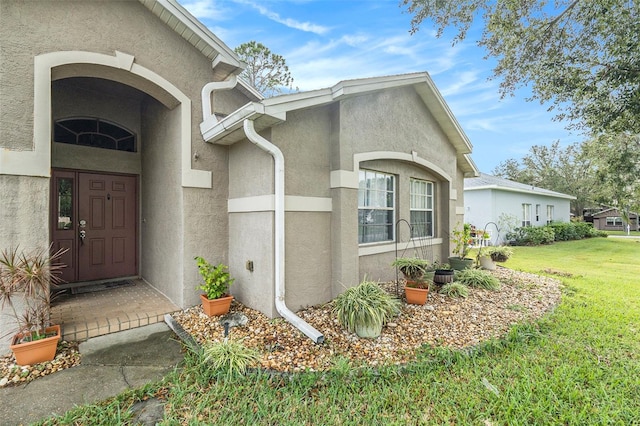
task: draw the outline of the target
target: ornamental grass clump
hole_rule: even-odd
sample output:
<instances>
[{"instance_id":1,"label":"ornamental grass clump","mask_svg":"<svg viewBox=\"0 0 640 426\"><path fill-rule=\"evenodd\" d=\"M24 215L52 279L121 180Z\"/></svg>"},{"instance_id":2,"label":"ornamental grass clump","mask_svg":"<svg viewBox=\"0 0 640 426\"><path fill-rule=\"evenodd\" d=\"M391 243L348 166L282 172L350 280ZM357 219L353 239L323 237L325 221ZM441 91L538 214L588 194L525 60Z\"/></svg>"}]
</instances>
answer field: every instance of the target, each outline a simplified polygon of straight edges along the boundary
<instances>
[{"instance_id":1,"label":"ornamental grass clump","mask_svg":"<svg viewBox=\"0 0 640 426\"><path fill-rule=\"evenodd\" d=\"M490 290L497 290L500 288L500 284L499 280L488 272L478 269L466 269L468 270L459 271L456 275L456 281L462 284L470 287L479 288Z\"/></svg>"},{"instance_id":2,"label":"ornamental grass clump","mask_svg":"<svg viewBox=\"0 0 640 426\"><path fill-rule=\"evenodd\" d=\"M66 266L59 260L67 250L63 249L49 255L49 249L38 249L28 252L20 250L17 246L0 251L0 309L6 309L6 314L14 318L15 328L9 330L5 333L1 333L0 338L12 334L22 335L18 343L42 339L47 337L47 329L50 324L50 311L52 295L51 289L64 281L60 277L62 269Z\"/></svg>"},{"instance_id":3,"label":"ornamental grass clump","mask_svg":"<svg viewBox=\"0 0 640 426\"><path fill-rule=\"evenodd\" d=\"M247 347L237 340L226 339L221 342L213 342L205 345L203 349L203 361L209 364L213 370L224 374L229 378L237 375L243 375L249 366L256 365L260 359L260 354L254 349Z\"/></svg>"},{"instance_id":4,"label":"ornamental grass clump","mask_svg":"<svg viewBox=\"0 0 640 426\"><path fill-rule=\"evenodd\" d=\"M447 296L452 297L459 297L466 298L468 295L468 287L463 284L459 282L454 282L443 285L438 292Z\"/></svg>"},{"instance_id":5,"label":"ornamental grass clump","mask_svg":"<svg viewBox=\"0 0 640 426\"><path fill-rule=\"evenodd\" d=\"M401 304L399 300L383 290L377 283L365 280L358 285L348 289L337 297L334 302L334 311L341 325L351 332L355 332L357 327L381 327L394 317L400 313L400 308Z\"/></svg>"}]
</instances>

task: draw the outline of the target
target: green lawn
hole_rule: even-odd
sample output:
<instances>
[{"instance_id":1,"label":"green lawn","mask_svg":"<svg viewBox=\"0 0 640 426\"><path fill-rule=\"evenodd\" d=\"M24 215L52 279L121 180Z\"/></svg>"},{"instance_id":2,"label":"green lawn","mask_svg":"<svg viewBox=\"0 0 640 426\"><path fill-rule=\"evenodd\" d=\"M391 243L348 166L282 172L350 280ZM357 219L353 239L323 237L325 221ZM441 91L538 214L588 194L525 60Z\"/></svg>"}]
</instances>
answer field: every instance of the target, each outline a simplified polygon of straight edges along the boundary
<instances>
[{"instance_id":1,"label":"green lawn","mask_svg":"<svg viewBox=\"0 0 640 426\"><path fill-rule=\"evenodd\" d=\"M640 425L640 241L599 238L540 247L516 247L514 256L504 266L529 272L554 275L565 283L563 301L555 312L533 325L525 324L515 327L506 339L486 343L470 354L426 347L417 362L404 368L354 368L340 362L332 373L309 373L287 376L256 373L230 380L215 377L193 357L188 357L186 367L167 378L165 382L123 395L102 405L78 408L61 419L48 421L44 424L126 424L128 405L137 398L158 393L168 395L166 424L275 424L280 425L443 424L502 425L560 424L574 425L603 424Z\"/></svg>"}]
</instances>

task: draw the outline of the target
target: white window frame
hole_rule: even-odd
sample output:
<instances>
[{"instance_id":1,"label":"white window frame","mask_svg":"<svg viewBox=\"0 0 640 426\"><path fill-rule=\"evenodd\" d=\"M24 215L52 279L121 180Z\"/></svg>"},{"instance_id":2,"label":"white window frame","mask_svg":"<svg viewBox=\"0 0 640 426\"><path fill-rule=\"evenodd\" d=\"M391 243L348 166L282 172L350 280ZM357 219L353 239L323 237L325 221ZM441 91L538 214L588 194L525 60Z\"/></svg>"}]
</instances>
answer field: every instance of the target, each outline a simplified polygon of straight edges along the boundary
<instances>
[{"instance_id":1,"label":"white window frame","mask_svg":"<svg viewBox=\"0 0 640 426\"><path fill-rule=\"evenodd\" d=\"M548 205L546 206L547 212L547 224L551 224L554 220L554 205Z\"/></svg>"},{"instance_id":2,"label":"white window frame","mask_svg":"<svg viewBox=\"0 0 640 426\"><path fill-rule=\"evenodd\" d=\"M536 217L535 221L537 222L541 221L540 220L541 205L536 203Z\"/></svg>"},{"instance_id":3,"label":"white window frame","mask_svg":"<svg viewBox=\"0 0 640 426\"><path fill-rule=\"evenodd\" d=\"M410 222L412 233L411 238L434 237L435 223L435 203L434 190L435 186L433 182L421 179L414 178L410 178ZM414 223L411 218L413 212L431 212L431 224L430 228L425 235L416 235L414 231L414 226L423 224L422 222Z\"/></svg>"},{"instance_id":4,"label":"white window frame","mask_svg":"<svg viewBox=\"0 0 640 426\"><path fill-rule=\"evenodd\" d=\"M619 226L623 226L623 222L622 217L618 216L613 216L609 217L606 217L606 226L613 226L611 227Z\"/></svg>"},{"instance_id":5,"label":"white window frame","mask_svg":"<svg viewBox=\"0 0 640 426\"><path fill-rule=\"evenodd\" d=\"M358 240L360 245L369 244L374 244L395 241L396 201L396 176L392 174L366 169L360 169L359 174L358 207ZM362 217L372 217L372 214L381 211L392 211L392 216L391 223L387 223L383 225L362 223ZM365 241L365 233L362 232L366 226L372 226L380 227L384 226L389 227L390 231L386 233L387 237L373 240ZM390 177L392 189L389 190L387 186L383 187L380 185L371 185L370 182L380 182L379 179L383 179L386 183Z\"/></svg>"},{"instance_id":6,"label":"white window frame","mask_svg":"<svg viewBox=\"0 0 640 426\"><path fill-rule=\"evenodd\" d=\"M528 203L523 203L522 206L522 227L531 226L531 221L532 205Z\"/></svg>"}]
</instances>

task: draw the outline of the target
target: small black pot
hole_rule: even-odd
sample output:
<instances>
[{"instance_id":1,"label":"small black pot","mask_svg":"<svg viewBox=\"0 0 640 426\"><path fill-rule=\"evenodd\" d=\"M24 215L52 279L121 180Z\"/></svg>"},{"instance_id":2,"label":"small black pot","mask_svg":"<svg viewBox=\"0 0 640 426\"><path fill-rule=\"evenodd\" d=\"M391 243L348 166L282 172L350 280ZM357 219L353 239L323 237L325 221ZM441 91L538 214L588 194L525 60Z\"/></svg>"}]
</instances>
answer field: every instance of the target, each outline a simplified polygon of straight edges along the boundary
<instances>
[{"instance_id":1,"label":"small black pot","mask_svg":"<svg viewBox=\"0 0 640 426\"><path fill-rule=\"evenodd\" d=\"M434 278L434 282L439 284L443 284L453 282L454 278L454 272L453 270L443 269L437 269L435 272Z\"/></svg>"}]
</instances>

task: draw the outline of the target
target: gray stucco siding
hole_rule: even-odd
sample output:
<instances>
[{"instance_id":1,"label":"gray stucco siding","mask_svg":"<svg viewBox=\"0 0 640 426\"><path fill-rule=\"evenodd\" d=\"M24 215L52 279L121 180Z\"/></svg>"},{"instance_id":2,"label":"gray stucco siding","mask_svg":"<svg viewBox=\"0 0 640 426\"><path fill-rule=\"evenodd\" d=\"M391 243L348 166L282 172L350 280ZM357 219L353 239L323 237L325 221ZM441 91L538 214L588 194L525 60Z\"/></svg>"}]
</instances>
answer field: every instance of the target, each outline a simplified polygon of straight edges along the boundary
<instances>
[{"instance_id":1,"label":"gray stucco siding","mask_svg":"<svg viewBox=\"0 0 640 426\"><path fill-rule=\"evenodd\" d=\"M292 195L320 197L330 197L330 143L329 139L331 126L329 108L321 107L289 113L285 122L272 128L271 141L283 152L285 164L285 191L287 195Z\"/></svg>"},{"instance_id":2,"label":"gray stucco siding","mask_svg":"<svg viewBox=\"0 0 640 426\"><path fill-rule=\"evenodd\" d=\"M343 148L342 155L352 155L359 152L390 151L408 153L416 151L420 157L427 159L440 167L452 177L456 173L455 150L442 131L422 100L411 87L378 92L341 101L340 134L340 143Z\"/></svg>"}]
</instances>

